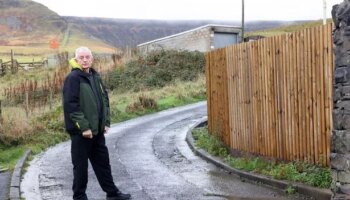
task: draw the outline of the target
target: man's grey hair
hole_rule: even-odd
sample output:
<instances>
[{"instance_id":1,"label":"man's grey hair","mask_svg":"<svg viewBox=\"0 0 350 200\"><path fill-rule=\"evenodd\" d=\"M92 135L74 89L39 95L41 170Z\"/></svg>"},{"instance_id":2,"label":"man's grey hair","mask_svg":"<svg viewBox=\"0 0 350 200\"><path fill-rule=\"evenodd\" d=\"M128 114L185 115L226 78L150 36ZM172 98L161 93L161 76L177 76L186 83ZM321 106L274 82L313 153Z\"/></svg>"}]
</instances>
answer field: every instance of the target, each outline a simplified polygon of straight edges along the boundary
<instances>
[{"instance_id":1,"label":"man's grey hair","mask_svg":"<svg viewBox=\"0 0 350 200\"><path fill-rule=\"evenodd\" d=\"M82 46L82 47L77 48L75 51L75 58L78 58L79 53L82 52L88 52L92 57L92 53L91 50L87 47Z\"/></svg>"}]
</instances>

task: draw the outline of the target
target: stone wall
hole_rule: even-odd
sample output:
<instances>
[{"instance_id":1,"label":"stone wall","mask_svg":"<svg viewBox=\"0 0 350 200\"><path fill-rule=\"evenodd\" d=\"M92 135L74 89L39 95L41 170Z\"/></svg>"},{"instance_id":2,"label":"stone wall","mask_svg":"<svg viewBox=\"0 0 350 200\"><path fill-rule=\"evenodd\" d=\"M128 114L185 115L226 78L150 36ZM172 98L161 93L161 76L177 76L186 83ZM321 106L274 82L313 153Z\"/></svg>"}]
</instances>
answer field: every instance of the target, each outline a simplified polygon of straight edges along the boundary
<instances>
[{"instance_id":1,"label":"stone wall","mask_svg":"<svg viewBox=\"0 0 350 200\"><path fill-rule=\"evenodd\" d=\"M197 50L203 52L210 50L211 38L211 32L212 32L209 27L205 27L207 28L199 29L194 31L190 31L180 34L175 35L168 37L163 38L158 40L141 45L137 48L143 53L146 53L155 50L166 49L170 49L187 50L192 51Z\"/></svg>"},{"instance_id":2,"label":"stone wall","mask_svg":"<svg viewBox=\"0 0 350 200\"><path fill-rule=\"evenodd\" d=\"M333 117L333 129L331 151L331 165L333 181L332 188L334 195L333 199L350 199L350 0L345 0L340 4L333 6L332 15L335 27L333 35L334 45L335 61L334 84L334 89L333 98L334 102Z\"/></svg>"}]
</instances>

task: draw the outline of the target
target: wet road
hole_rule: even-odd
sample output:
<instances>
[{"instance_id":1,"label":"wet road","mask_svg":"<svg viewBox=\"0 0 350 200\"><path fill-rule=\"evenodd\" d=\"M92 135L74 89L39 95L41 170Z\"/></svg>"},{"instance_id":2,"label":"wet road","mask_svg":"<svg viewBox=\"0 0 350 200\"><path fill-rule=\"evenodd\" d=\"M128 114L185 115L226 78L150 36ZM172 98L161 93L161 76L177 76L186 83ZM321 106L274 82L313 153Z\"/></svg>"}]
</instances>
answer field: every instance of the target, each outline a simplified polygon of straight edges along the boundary
<instances>
[{"instance_id":1,"label":"wet road","mask_svg":"<svg viewBox=\"0 0 350 200\"><path fill-rule=\"evenodd\" d=\"M5 172L0 172L0 200L3 200L7 198L8 194L9 187L11 175L11 173L7 171Z\"/></svg>"},{"instance_id":2,"label":"wet road","mask_svg":"<svg viewBox=\"0 0 350 200\"><path fill-rule=\"evenodd\" d=\"M131 120L114 125L106 136L106 139L110 154L113 176L118 187L124 192L131 193L134 200L188 200L251 199L297 199L297 197L288 197L284 193L270 188L241 181L238 177L231 175L224 171L194 155L186 143L185 139L188 128L206 116L206 103L198 103L192 105L161 112ZM65 142L54 147L36 157L30 164L21 184L22 197L28 200L51 200L55 199L60 200L71 199L72 171L70 152L70 142ZM89 180L87 194L90 200L98 200L105 199L105 193L101 190L90 165L89 172Z\"/></svg>"}]
</instances>

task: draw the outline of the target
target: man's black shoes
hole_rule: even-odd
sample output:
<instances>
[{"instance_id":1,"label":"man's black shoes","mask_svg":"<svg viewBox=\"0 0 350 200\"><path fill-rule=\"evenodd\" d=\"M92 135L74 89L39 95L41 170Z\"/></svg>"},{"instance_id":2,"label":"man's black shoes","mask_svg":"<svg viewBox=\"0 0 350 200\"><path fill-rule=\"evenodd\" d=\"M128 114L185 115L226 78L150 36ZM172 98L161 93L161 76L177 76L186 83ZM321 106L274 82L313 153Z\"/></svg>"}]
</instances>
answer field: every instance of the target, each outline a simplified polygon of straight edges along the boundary
<instances>
[{"instance_id":1,"label":"man's black shoes","mask_svg":"<svg viewBox=\"0 0 350 200\"><path fill-rule=\"evenodd\" d=\"M131 199L131 195L130 194L126 194L119 192L114 196L110 197L107 196L107 200L127 200Z\"/></svg>"}]
</instances>

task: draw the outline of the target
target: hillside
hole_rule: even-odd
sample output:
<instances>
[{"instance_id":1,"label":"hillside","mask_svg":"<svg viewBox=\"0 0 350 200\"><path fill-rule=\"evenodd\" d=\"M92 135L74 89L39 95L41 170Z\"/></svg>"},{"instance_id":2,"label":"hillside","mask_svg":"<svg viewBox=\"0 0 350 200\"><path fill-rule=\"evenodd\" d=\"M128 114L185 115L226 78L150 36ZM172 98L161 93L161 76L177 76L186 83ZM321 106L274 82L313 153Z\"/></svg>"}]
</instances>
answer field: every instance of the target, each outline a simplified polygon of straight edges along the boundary
<instances>
[{"instance_id":1,"label":"hillside","mask_svg":"<svg viewBox=\"0 0 350 200\"><path fill-rule=\"evenodd\" d=\"M160 20L146 20L124 19L93 18L72 17L64 17L64 19L75 27L83 32L88 33L92 36L100 39L114 46L123 48L127 46L130 47L134 47L139 44L156 39L178 33L209 24L222 24L227 25L240 26L240 22L230 21L187 20L174 20L170 21ZM298 22L270 21L255 21L246 23L246 31L253 31L274 28L285 25L293 24Z\"/></svg>"},{"instance_id":2,"label":"hillside","mask_svg":"<svg viewBox=\"0 0 350 200\"><path fill-rule=\"evenodd\" d=\"M65 20L55 13L49 10L44 6L40 4L27 0L0 0L0 11L1 15L0 22L0 45L19 46L35 46L42 43L47 41L50 37L54 37L60 35L67 28L67 24ZM11 40L8 39L11 37Z\"/></svg>"},{"instance_id":3,"label":"hillside","mask_svg":"<svg viewBox=\"0 0 350 200\"><path fill-rule=\"evenodd\" d=\"M17 55L41 55L56 52L58 51L54 49L50 49L49 42L55 39L59 41L60 50L72 49L81 43L99 47L103 51L110 50L108 51L113 51L114 47L108 45L96 38L91 39L84 33L70 26L65 19L41 4L28 0L0 0L0 55L9 55L10 50L13 49Z\"/></svg>"},{"instance_id":4,"label":"hillside","mask_svg":"<svg viewBox=\"0 0 350 200\"><path fill-rule=\"evenodd\" d=\"M284 25L277 27L273 27L268 29L264 29L252 31L245 34L247 36L255 35L259 35L267 37L278 35L281 35L286 33L290 33L303 30L308 28L322 25L323 20L318 20L314 21L302 21L297 23L287 24L289 25ZM332 21L333 20L329 19L328 18L327 23L331 23Z\"/></svg>"},{"instance_id":5,"label":"hillside","mask_svg":"<svg viewBox=\"0 0 350 200\"><path fill-rule=\"evenodd\" d=\"M208 24L221 24L239 26L240 21L192 21L194 20L182 21L148 20L122 19L94 18L68 17L63 17L52 11L45 6L30 0L0 0L0 54L1 58L8 58L12 48L17 56L26 55L38 57L54 53L58 51L72 51L77 47L83 45L88 46L96 52L110 53L114 52L119 48L134 47L138 44L177 33ZM275 28L284 25L294 24L299 22L271 21L257 21L253 22L247 22L245 28L246 32L260 30ZM57 39L59 45L59 49L50 49L49 42Z\"/></svg>"}]
</instances>

